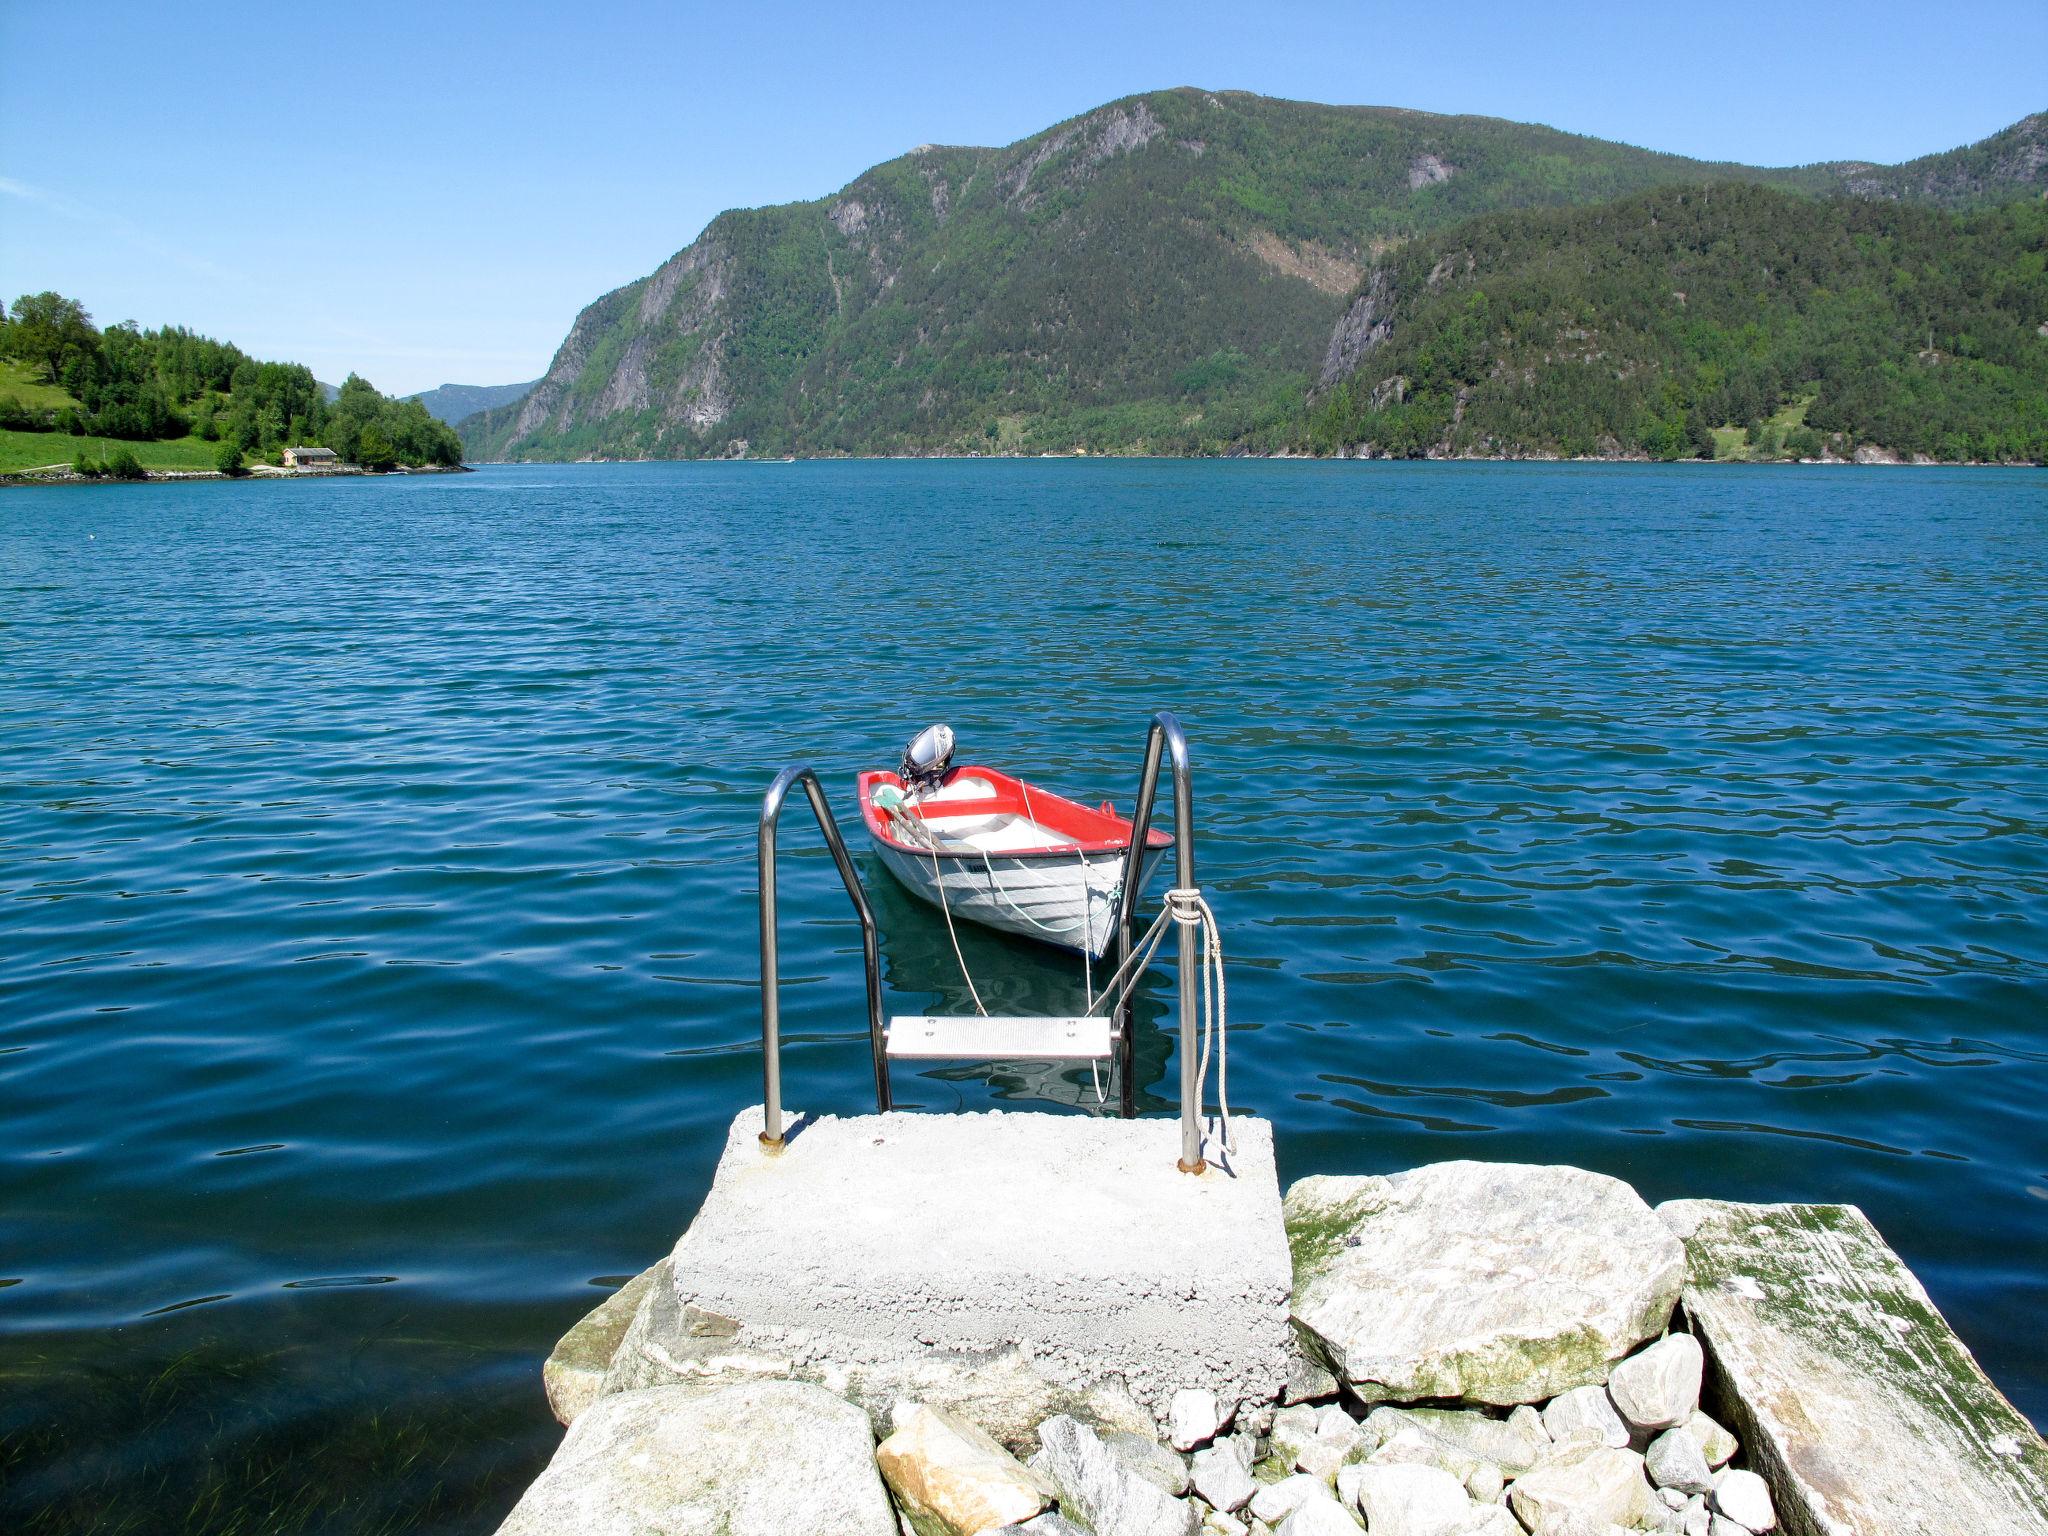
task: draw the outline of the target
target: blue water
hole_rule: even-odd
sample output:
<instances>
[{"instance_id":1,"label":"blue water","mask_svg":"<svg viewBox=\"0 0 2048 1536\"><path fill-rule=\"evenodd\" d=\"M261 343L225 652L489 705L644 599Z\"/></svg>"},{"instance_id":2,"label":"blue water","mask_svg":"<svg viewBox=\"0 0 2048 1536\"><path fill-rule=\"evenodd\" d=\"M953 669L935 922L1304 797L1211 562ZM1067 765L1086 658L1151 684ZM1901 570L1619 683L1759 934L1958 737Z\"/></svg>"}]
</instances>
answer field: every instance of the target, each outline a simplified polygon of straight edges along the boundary
<instances>
[{"instance_id":1,"label":"blue water","mask_svg":"<svg viewBox=\"0 0 2048 1536\"><path fill-rule=\"evenodd\" d=\"M1879 1223L2001 1385L2039 1422L2048 1417L2048 1131L2048 474L2026 471L1066 462L502 467L461 478L16 491L0 495L0 1516L10 1530L489 1530L556 1443L537 1380L545 1349L602 1291L663 1253L696 1206L728 1117L760 1096L751 842L760 792L777 767L808 759L837 796L930 718L951 721L967 751L1087 798L1129 799L1148 713L1178 709L1194 746L1200 863L1231 957L1232 1100L1277 1122L1283 1178L1460 1157L1571 1161L1631 1178L1647 1195L1855 1201ZM824 1112L870 1107L857 932L814 836L792 815L783 877L788 1098ZM942 926L870 865L892 1009L966 1005ZM1090 1107L1085 1073L897 1072L901 1105ZM972 931L965 952L993 1011L1072 1008L1078 961ZM1143 1009L1145 1103L1173 1094L1163 965Z\"/></svg>"}]
</instances>

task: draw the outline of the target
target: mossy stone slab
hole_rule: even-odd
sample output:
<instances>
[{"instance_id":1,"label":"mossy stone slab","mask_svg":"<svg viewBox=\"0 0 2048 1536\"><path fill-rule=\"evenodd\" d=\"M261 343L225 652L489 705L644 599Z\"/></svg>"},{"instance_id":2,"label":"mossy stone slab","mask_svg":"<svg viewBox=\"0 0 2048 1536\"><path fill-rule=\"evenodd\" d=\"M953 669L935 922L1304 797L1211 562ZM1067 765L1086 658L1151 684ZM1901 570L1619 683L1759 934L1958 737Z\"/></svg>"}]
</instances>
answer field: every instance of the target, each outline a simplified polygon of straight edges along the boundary
<instances>
[{"instance_id":1,"label":"mossy stone slab","mask_svg":"<svg viewBox=\"0 0 2048 1536\"><path fill-rule=\"evenodd\" d=\"M1657 1212L1687 1246L1688 1273L1682 1307L1706 1351L1708 1390L1739 1436L1752 1467L1770 1480L1783 1536L2024 1536L2048 1532L2048 1446L1991 1382L1908 1269L1859 1210L1847 1205L1759 1205L1686 1199L1664 1204Z\"/></svg>"}]
</instances>

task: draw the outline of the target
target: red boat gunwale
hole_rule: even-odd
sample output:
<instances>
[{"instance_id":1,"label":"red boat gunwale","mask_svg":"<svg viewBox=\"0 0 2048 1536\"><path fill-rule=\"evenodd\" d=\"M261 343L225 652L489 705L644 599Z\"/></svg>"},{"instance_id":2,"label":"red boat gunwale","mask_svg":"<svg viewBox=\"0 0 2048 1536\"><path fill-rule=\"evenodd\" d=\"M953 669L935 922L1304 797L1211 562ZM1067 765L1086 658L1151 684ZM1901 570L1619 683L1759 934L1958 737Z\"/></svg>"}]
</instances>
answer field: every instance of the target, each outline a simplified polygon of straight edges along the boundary
<instances>
[{"instance_id":1,"label":"red boat gunwale","mask_svg":"<svg viewBox=\"0 0 2048 1536\"><path fill-rule=\"evenodd\" d=\"M1030 785L1027 811L1024 780L983 765L965 765L948 772L947 783L964 776L984 777L996 787L990 797L944 801L929 807L933 820L1004 814L1026 815L1045 829L1074 840L1070 844L1042 849L1008 850L993 856L1004 859L1063 859L1079 853L1127 853L1133 823L1105 809L1093 809L1039 787ZM870 770L857 775L857 795L861 814L870 834L890 847L923 858L932 858L934 850L899 839L890 831L887 818L871 803L874 789L885 786L903 787L901 778L894 772ZM1147 852L1171 847L1172 836L1156 828L1148 829ZM939 849L938 857L981 860L985 855L972 849Z\"/></svg>"}]
</instances>

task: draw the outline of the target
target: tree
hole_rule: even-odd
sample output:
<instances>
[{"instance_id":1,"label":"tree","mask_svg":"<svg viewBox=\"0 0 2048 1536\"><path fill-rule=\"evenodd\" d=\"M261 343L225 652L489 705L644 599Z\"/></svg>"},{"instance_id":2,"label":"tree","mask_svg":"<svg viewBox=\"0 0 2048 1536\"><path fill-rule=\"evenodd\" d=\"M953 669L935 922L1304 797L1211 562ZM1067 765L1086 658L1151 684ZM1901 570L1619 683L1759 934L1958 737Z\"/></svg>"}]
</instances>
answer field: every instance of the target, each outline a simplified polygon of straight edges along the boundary
<instances>
[{"instance_id":1,"label":"tree","mask_svg":"<svg viewBox=\"0 0 2048 1536\"><path fill-rule=\"evenodd\" d=\"M146 473L132 449L125 446L116 449L106 462L105 471L112 478L124 480L142 480L146 478Z\"/></svg>"},{"instance_id":2,"label":"tree","mask_svg":"<svg viewBox=\"0 0 2048 1536\"><path fill-rule=\"evenodd\" d=\"M231 477L239 477L244 473L242 452L237 442L229 440L220 442L215 455L215 467L217 471Z\"/></svg>"},{"instance_id":3,"label":"tree","mask_svg":"<svg viewBox=\"0 0 2048 1536\"><path fill-rule=\"evenodd\" d=\"M393 469L397 463L396 453L380 425L373 421L362 428L358 443L358 461L366 468L382 471Z\"/></svg>"},{"instance_id":4,"label":"tree","mask_svg":"<svg viewBox=\"0 0 2048 1536\"><path fill-rule=\"evenodd\" d=\"M21 296L15 303L12 320L0 332L9 353L42 370L47 379L56 381L71 354L92 352L99 336L81 304L51 291Z\"/></svg>"}]
</instances>

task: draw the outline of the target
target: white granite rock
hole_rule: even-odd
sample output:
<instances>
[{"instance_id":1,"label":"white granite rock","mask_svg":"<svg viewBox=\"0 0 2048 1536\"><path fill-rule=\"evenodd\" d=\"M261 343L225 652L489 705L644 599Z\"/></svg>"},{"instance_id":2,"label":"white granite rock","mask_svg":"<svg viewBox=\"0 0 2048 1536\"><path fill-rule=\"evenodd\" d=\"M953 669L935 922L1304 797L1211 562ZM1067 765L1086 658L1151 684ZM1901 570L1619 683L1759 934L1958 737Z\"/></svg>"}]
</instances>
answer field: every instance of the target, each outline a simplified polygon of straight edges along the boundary
<instances>
[{"instance_id":1,"label":"white granite rock","mask_svg":"<svg viewBox=\"0 0 2048 1536\"><path fill-rule=\"evenodd\" d=\"M1319 1410L1313 1406L1297 1405L1281 1409L1276 1415L1269 1432L1270 1455L1290 1468L1302 1449L1313 1442L1317 1434Z\"/></svg>"},{"instance_id":2,"label":"white granite rock","mask_svg":"<svg viewBox=\"0 0 2048 1536\"><path fill-rule=\"evenodd\" d=\"M1696 1441L1708 1466L1716 1470L1732 1459L1739 1450L1739 1442L1733 1434L1703 1412L1696 1410L1688 1419L1683 1427Z\"/></svg>"},{"instance_id":3,"label":"white granite rock","mask_svg":"<svg viewBox=\"0 0 2048 1536\"><path fill-rule=\"evenodd\" d=\"M1481 1461L1475 1469L1462 1480L1469 1498L1480 1504L1489 1504L1498 1500L1506 1489L1506 1480L1500 1468L1492 1462Z\"/></svg>"},{"instance_id":4,"label":"white granite rock","mask_svg":"<svg viewBox=\"0 0 2048 1536\"><path fill-rule=\"evenodd\" d=\"M1284 1208L1296 1276L1291 1314L1328 1366L1365 1402L1456 1399L1505 1405L1543 1401L1573 1387L1604 1382L1616 1361L1665 1328L1683 1277L1683 1248L1628 1185L1614 1178L1569 1168L1454 1161L1387 1177L1302 1179L1288 1191Z\"/></svg>"},{"instance_id":5,"label":"white granite rock","mask_svg":"<svg viewBox=\"0 0 2048 1536\"><path fill-rule=\"evenodd\" d=\"M1687 1321L1710 1358L1717 1410L1725 1413L1750 1466L1768 1473L1777 1513L1788 1530L1802 1533L1883 1532L1885 1536L1983 1536L1990 1532L2048 1531L2048 1446L1990 1381L1932 1304L1922 1286L1855 1207L1826 1205L1772 1206L1684 1200L1659 1207L1659 1215L1686 1240L1689 1268L1685 1297Z\"/></svg>"},{"instance_id":6,"label":"white granite rock","mask_svg":"<svg viewBox=\"0 0 2048 1536\"><path fill-rule=\"evenodd\" d=\"M1152 1482L1172 1497L1184 1496L1189 1489L1189 1472L1186 1460L1177 1453L1149 1437L1125 1431L1097 1431L1106 1448L1132 1471Z\"/></svg>"},{"instance_id":7,"label":"white granite rock","mask_svg":"<svg viewBox=\"0 0 2048 1536\"><path fill-rule=\"evenodd\" d=\"M1438 1468L1416 1464L1364 1465L1355 1481L1354 1499L1371 1536L1453 1536L1472 1517L1473 1506L1458 1480Z\"/></svg>"},{"instance_id":8,"label":"white granite rock","mask_svg":"<svg viewBox=\"0 0 2048 1536\"><path fill-rule=\"evenodd\" d=\"M1764 1533L1776 1527L1776 1516L1769 1488L1760 1476L1751 1471L1731 1469L1722 1472L1713 1481L1709 1504L1714 1513L1733 1521L1752 1533Z\"/></svg>"},{"instance_id":9,"label":"white granite rock","mask_svg":"<svg viewBox=\"0 0 2048 1536\"><path fill-rule=\"evenodd\" d=\"M1334 1500L1308 1500L1276 1526L1274 1536L1359 1536L1360 1524Z\"/></svg>"},{"instance_id":10,"label":"white granite rock","mask_svg":"<svg viewBox=\"0 0 2048 1536\"><path fill-rule=\"evenodd\" d=\"M1385 1425L1406 1424L1415 1426L1434 1439L1466 1455L1495 1465L1505 1477L1514 1477L1532 1468L1551 1440L1536 1409L1524 1405L1504 1420L1477 1411L1386 1407L1375 1409L1367 1423Z\"/></svg>"},{"instance_id":11,"label":"white granite rock","mask_svg":"<svg viewBox=\"0 0 2048 1536\"><path fill-rule=\"evenodd\" d=\"M1215 1509L1235 1513L1249 1503L1256 1489L1243 1455L1234 1442L1215 1444L1198 1452L1193 1456L1190 1481L1194 1492Z\"/></svg>"},{"instance_id":12,"label":"white granite rock","mask_svg":"<svg viewBox=\"0 0 2048 1536\"><path fill-rule=\"evenodd\" d=\"M1698 1341L1689 1334L1672 1334L1618 1364L1611 1373L1606 1390L1621 1418L1639 1433L1655 1433L1683 1423L1698 1407L1704 1357Z\"/></svg>"},{"instance_id":13,"label":"white granite rock","mask_svg":"<svg viewBox=\"0 0 2048 1536\"><path fill-rule=\"evenodd\" d=\"M1687 1427L1680 1425L1664 1432L1651 1441L1645 1452L1646 1469L1654 1486L1686 1496L1707 1493L1713 1485L1713 1477L1699 1444Z\"/></svg>"},{"instance_id":14,"label":"white granite rock","mask_svg":"<svg viewBox=\"0 0 2048 1536\"><path fill-rule=\"evenodd\" d=\"M1282 1405L1291 1405L1334 1397L1339 1390L1339 1384L1334 1376L1319 1362L1297 1353L1290 1362L1289 1371L1280 1399Z\"/></svg>"},{"instance_id":15,"label":"white granite rock","mask_svg":"<svg viewBox=\"0 0 2048 1536\"><path fill-rule=\"evenodd\" d=\"M1185 1452L1207 1444L1228 1425L1235 1410L1235 1404L1222 1404L1213 1391L1189 1388L1176 1391L1170 1402L1168 1414L1168 1441L1175 1449Z\"/></svg>"},{"instance_id":16,"label":"white granite rock","mask_svg":"<svg viewBox=\"0 0 2048 1536\"><path fill-rule=\"evenodd\" d=\"M669 1261L666 1257L610 1295L580 1321L560 1340L543 1365L543 1384L550 1406L558 1420L566 1426L603 1393L605 1379L620 1345L652 1286L668 1283Z\"/></svg>"},{"instance_id":17,"label":"white granite rock","mask_svg":"<svg viewBox=\"0 0 2048 1536\"><path fill-rule=\"evenodd\" d=\"M1746 1527L1719 1514L1711 1515L1707 1529L1709 1536L1754 1536Z\"/></svg>"},{"instance_id":18,"label":"white granite rock","mask_svg":"<svg viewBox=\"0 0 2048 1536\"><path fill-rule=\"evenodd\" d=\"M1275 1483L1259 1486L1250 1501L1249 1508L1254 1518L1275 1526L1309 1499L1324 1499L1334 1501L1330 1488L1319 1479L1305 1474L1293 1474Z\"/></svg>"},{"instance_id":19,"label":"white granite rock","mask_svg":"<svg viewBox=\"0 0 2048 1536\"><path fill-rule=\"evenodd\" d=\"M1542 1409L1542 1423L1553 1441L1562 1442L1572 1438L1575 1431L1588 1430L1594 1431L1601 1443L1617 1448L1627 1448L1630 1439L1629 1428L1616 1411L1602 1386L1585 1386L1563 1393Z\"/></svg>"},{"instance_id":20,"label":"white granite rock","mask_svg":"<svg viewBox=\"0 0 2048 1536\"><path fill-rule=\"evenodd\" d=\"M1047 1512L1025 1522L1001 1527L985 1533L984 1536L1090 1536L1090 1534L1056 1512Z\"/></svg>"},{"instance_id":21,"label":"white granite rock","mask_svg":"<svg viewBox=\"0 0 2048 1536\"><path fill-rule=\"evenodd\" d=\"M1251 1527L1243 1520L1232 1514L1213 1508L1204 1513L1201 1528L1201 1536L1248 1536Z\"/></svg>"},{"instance_id":22,"label":"white granite rock","mask_svg":"<svg viewBox=\"0 0 2048 1536\"><path fill-rule=\"evenodd\" d=\"M939 1525L955 1536L971 1536L990 1527L1030 1520L1054 1502L1055 1490L1044 1478L1028 1469L982 1430L950 1414L918 1403L903 1403L895 1409L895 1430L875 1452L879 1470L900 1504L915 1515Z\"/></svg>"},{"instance_id":23,"label":"white granite rock","mask_svg":"<svg viewBox=\"0 0 2048 1536\"><path fill-rule=\"evenodd\" d=\"M1298 1471L1319 1477L1326 1482L1333 1482L1339 1468L1347 1462L1362 1459L1368 1448L1368 1442L1356 1423L1335 1407L1326 1410L1319 1418L1316 1436L1296 1455L1295 1466Z\"/></svg>"},{"instance_id":24,"label":"white granite rock","mask_svg":"<svg viewBox=\"0 0 2048 1536\"><path fill-rule=\"evenodd\" d=\"M1416 1424L1403 1422L1383 1429L1377 1446L1366 1460L1375 1465L1425 1465L1443 1471L1462 1484L1472 1477L1483 1463L1462 1451L1433 1436Z\"/></svg>"},{"instance_id":25,"label":"white granite rock","mask_svg":"<svg viewBox=\"0 0 2048 1536\"><path fill-rule=\"evenodd\" d=\"M1712 1517L1704 1498L1696 1496L1689 1500L1681 1512L1681 1529L1685 1536L1708 1536Z\"/></svg>"},{"instance_id":26,"label":"white granite rock","mask_svg":"<svg viewBox=\"0 0 2048 1536\"><path fill-rule=\"evenodd\" d=\"M1067 1415L1058 1415L1039 1426L1040 1450L1028 1464L1058 1487L1063 1511L1074 1515L1102 1536L1194 1536L1200 1519L1194 1507L1173 1497L1118 1456L1093 1430Z\"/></svg>"},{"instance_id":27,"label":"white granite rock","mask_svg":"<svg viewBox=\"0 0 2048 1536\"><path fill-rule=\"evenodd\" d=\"M1660 1507L1645 1477L1642 1457L1631 1451L1603 1445L1588 1445L1581 1453L1553 1460L1514 1482L1508 1491L1513 1512L1535 1536L1548 1536L1564 1518L1623 1526L1645 1524Z\"/></svg>"},{"instance_id":28,"label":"white granite rock","mask_svg":"<svg viewBox=\"0 0 2048 1536\"><path fill-rule=\"evenodd\" d=\"M580 1411L550 1463L500 1527L500 1536L636 1536L665 1529L744 1530L766 1536L810 1536L823 1529L850 1536L898 1536L897 1516L875 1465L872 1429L867 1414L814 1385L774 1381L735 1385L712 1393L682 1386L613 1393ZM677 1524L678 1512L693 1525Z\"/></svg>"}]
</instances>

